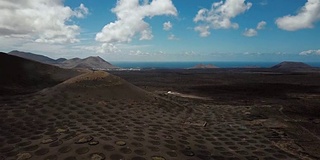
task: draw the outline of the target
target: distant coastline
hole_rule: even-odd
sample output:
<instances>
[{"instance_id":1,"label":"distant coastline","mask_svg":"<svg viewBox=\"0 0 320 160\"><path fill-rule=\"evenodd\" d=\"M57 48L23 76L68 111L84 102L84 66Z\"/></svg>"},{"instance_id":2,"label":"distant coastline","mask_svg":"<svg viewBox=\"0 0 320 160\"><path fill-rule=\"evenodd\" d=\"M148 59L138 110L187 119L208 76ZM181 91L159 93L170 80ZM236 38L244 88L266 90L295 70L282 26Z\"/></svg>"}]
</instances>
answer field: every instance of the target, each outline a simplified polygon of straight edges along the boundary
<instances>
[{"instance_id":1,"label":"distant coastline","mask_svg":"<svg viewBox=\"0 0 320 160\"><path fill-rule=\"evenodd\" d=\"M210 65L208 64L214 65L220 68L269 68L281 62L217 62L211 61L213 62L112 62L110 63L114 65L123 68L127 68L142 69L146 68L159 69L185 69L193 67L199 64ZM304 63L308 64L313 67L320 67L320 62L306 62Z\"/></svg>"}]
</instances>

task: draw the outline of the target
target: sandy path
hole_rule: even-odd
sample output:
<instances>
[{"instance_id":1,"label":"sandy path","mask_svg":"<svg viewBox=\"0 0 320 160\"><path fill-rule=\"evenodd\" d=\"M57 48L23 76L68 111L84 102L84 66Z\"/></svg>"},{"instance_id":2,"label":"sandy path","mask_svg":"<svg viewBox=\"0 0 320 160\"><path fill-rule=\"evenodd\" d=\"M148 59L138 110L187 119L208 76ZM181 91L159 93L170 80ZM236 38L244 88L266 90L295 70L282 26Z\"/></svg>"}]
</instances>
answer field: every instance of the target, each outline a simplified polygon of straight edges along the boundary
<instances>
[{"instance_id":1,"label":"sandy path","mask_svg":"<svg viewBox=\"0 0 320 160\"><path fill-rule=\"evenodd\" d=\"M181 93L172 91L167 91L169 92L163 92L164 94L177 96L185 98L197 99L206 100L213 100L210 98L206 97L202 97L194 95L186 94Z\"/></svg>"}]
</instances>

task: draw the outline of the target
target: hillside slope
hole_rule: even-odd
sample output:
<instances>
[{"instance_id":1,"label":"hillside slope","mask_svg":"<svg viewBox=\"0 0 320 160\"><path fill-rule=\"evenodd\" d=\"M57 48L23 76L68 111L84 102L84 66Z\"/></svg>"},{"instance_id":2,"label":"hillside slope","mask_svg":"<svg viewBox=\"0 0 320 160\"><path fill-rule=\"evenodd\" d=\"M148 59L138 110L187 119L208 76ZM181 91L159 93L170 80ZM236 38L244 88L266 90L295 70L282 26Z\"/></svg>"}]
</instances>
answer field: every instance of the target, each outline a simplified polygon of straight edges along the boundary
<instances>
[{"instance_id":1,"label":"hillside slope","mask_svg":"<svg viewBox=\"0 0 320 160\"><path fill-rule=\"evenodd\" d=\"M270 68L275 69L309 69L314 68L309 65L302 62L295 62L285 61L283 62L282 62Z\"/></svg>"},{"instance_id":2,"label":"hillside slope","mask_svg":"<svg viewBox=\"0 0 320 160\"><path fill-rule=\"evenodd\" d=\"M60 62L61 60L62 59L58 60L55 60L46 56L36 54L27 52L23 52L15 50L8 53L10 55L16 56L27 59L43 63L50 64L56 64Z\"/></svg>"},{"instance_id":3,"label":"hillside slope","mask_svg":"<svg viewBox=\"0 0 320 160\"><path fill-rule=\"evenodd\" d=\"M93 56L84 59L76 58L74 58L63 62L58 66L65 68L77 68L88 69L105 70L119 68L114 66L100 57L99 56L95 57L91 57Z\"/></svg>"},{"instance_id":4,"label":"hillside slope","mask_svg":"<svg viewBox=\"0 0 320 160\"><path fill-rule=\"evenodd\" d=\"M152 96L147 92L138 87L137 87L118 77L103 71L91 71L93 72L88 72L72 78L65 81L51 88L49 88L43 91L44 93L56 95L55 94L67 93L76 97L85 95L87 99L88 98L92 98L99 97L106 100L117 99L122 99L127 101L130 100L143 100L151 99Z\"/></svg>"},{"instance_id":5,"label":"hillside slope","mask_svg":"<svg viewBox=\"0 0 320 160\"><path fill-rule=\"evenodd\" d=\"M67 59L63 58L53 59L46 56L36 54L27 52L23 52L15 50L8 53L8 54L35 61L42 63L58 66L64 68L70 69L74 68L79 69L87 69L102 70L115 69L120 68L115 66L114 66L100 57L99 56L93 57L93 56L82 59L78 58Z\"/></svg>"},{"instance_id":6,"label":"hillside slope","mask_svg":"<svg viewBox=\"0 0 320 160\"><path fill-rule=\"evenodd\" d=\"M6 54L0 52L0 95L9 94L16 94L33 92L48 87L55 85L64 81L70 78L80 74L80 72L73 70L59 68L59 67L41 63L34 61L15 56Z\"/></svg>"}]
</instances>

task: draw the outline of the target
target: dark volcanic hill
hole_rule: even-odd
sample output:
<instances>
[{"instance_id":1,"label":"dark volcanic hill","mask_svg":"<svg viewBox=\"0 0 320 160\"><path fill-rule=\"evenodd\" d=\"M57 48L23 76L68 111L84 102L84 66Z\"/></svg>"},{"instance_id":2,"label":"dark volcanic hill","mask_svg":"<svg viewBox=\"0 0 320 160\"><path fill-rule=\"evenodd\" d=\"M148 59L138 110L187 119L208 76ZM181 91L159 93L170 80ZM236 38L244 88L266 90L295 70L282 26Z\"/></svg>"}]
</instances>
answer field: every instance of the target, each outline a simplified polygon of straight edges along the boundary
<instances>
[{"instance_id":1,"label":"dark volcanic hill","mask_svg":"<svg viewBox=\"0 0 320 160\"><path fill-rule=\"evenodd\" d=\"M207 65L203 64L199 64L195 66L188 69L210 69L219 68L219 67L209 64Z\"/></svg>"},{"instance_id":2,"label":"dark volcanic hill","mask_svg":"<svg viewBox=\"0 0 320 160\"><path fill-rule=\"evenodd\" d=\"M16 56L35 61L39 62L58 66L64 68L68 68L68 69L72 68L83 69L89 69L104 70L113 69L120 68L115 66L114 66L100 57L90 57L83 59L77 58L69 59L69 60L64 58L54 59L41 55L33 54L33 53L17 51L16 50L8 53L8 54Z\"/></svg>"},{"instance_id":3,"label":"dark volcanic hill","mask_svg":"<svg viewBox=\"0 0 320 160\"><path fill-rule=\"evenodd\" d=\"M56 64L62 61L63 59L54 60L54 59L41 55L36 54L27 52L23 52L15 50L10 52L7 54L17 56L23 58L39 62L49 64Z\"/></svg>"},{"instance_id":4,"label":"dark volcanic hill","mask_svg":"<svg viewBox=\"0 0 320 160\"><path fill-rule=\"evenodd\" d=\"M56 94L67 93L71 96L79 97L85 95L86 98L95 98L100 97L101 99L108 100L116 99L119 100L126 100L124 101L133 100L144 101L152 98L152 95L140 88L133 85L119 77L113 75L103 71L89 71L85 73L75 77L71 78L66 81L55 86L42 91L42 93L47 94L51 94L55 95Z\"/></svg>"},{"instance_id":5,"label":"dark volcanic hill","mask_svg":"<svg viewBox=\"0 0 320 160\"><path fill-rule=\"evenodd\" d=\"M98 57L90 57L83 59L78 58L74 58L69 60L67 60L59 64L60 67L67 68L81 68L88 69L103 70L114 69L119 68L114 66L113 65L101 58L102 57L96 56Z\"/></svg>"},{"instance_id":6,"label":"dark volcanic hill","mask_svg":"<svg viewBox=\"0 0 320 160\"><path fill-rule=\"evenodd\" d=\"M40 90L47 87L53 86L66 80L70 78L80 74L80 72L73 70L59 68L59 67L37 62L19 57L0 52L0 95L17 94L24 93L28 93Z\"/></svg>"},{"instance_id":7,"label":"dark volcanic hill","mask_svg":"<svg viewBox=\"0 0 320 160\"><path fill-rule=\"evenodd\" d=\"M314 67L308 66L310 65L300 62L295 62L286 61L282 62L270 68L275 69L311 69Z\"/></svg>"}]
</instances>

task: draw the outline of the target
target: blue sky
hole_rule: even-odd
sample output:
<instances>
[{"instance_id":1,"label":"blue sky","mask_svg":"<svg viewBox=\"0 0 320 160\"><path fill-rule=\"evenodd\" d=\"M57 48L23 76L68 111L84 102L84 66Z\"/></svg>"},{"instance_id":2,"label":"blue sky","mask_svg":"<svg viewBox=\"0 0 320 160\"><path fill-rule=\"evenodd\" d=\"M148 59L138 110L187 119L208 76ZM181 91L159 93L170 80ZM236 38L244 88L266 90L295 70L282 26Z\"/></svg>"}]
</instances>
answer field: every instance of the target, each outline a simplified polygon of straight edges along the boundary
<instances>
[{"instance_id":1,"label":"blue sky","mask_svg":"<svg viewBox=\"0 0 320 160\"><path fill-rule=\"evenodd\" d=\"M117 0L104 1L82 0L53 0L49 2L42 0L27 0L18 5L8 0L0 1L0 11L5 15L0 18L0 45L1 51L21 50L49 56L53 58L65 57L70 58L77 57L100 56L109 61L282 61L286 60L301 61L320 61L320 0L270 0L152 0Z\"/></svg>"}]
</instances>

